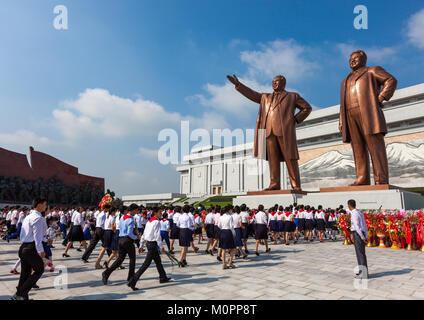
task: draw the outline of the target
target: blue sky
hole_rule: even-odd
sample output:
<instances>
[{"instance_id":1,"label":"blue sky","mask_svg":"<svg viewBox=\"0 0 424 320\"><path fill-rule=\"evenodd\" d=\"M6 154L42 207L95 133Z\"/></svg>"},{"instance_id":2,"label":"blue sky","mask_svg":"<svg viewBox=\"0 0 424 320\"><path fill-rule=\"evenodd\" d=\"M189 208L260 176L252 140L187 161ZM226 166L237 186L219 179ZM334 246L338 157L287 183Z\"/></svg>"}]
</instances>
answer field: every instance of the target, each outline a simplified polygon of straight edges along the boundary
<instances>
[{"instance_id":1,"label":"blue sky","mask_svg":"<svg viewBox=\"0 0 424 320\"><path fill-rule=\"evenodd\" d=\"M165 0L161 1L133 0L114 1L88 0L3 0L0 9L1 68L0 87L0 100L2 124L0 131L0 146L27 154L29 145L79 167L81 173L105 177L107 186L115 190L119 195L126 194L178 191L179 179L174 167L159 165L154 152L162 145L157 140L158 132L164 128L178 128L180 121L189 118L191 127L244 129L254 127L257 107L236 94L224 76L233 72L258 91L269 90L272 76L278 74L286 75L289 90L296 90L317 109L338 104L340 83L349 72L347 57L351 49L364 49L369 55L368 65L381 65L398 79L400 88L424 82L424 5L422 1L294 1L251 0L211 1ZM368 7L368 30L355 30L353 9L358 3ZM68 10L69 29L60 31L53 27L55 5L65 5Z\"/></svg>"}]
</instances>

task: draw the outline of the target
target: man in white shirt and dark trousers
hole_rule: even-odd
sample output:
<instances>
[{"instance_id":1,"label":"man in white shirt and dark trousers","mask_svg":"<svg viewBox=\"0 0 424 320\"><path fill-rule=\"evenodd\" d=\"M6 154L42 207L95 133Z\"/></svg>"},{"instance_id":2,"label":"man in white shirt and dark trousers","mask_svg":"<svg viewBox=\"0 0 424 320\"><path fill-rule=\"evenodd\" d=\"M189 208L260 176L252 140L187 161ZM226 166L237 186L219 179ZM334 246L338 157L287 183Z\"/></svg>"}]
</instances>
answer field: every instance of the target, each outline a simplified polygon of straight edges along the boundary
<instances>
[{"instance_id":1,"label":"man in white shirt and dark trousers","mask_svg":"<svg viewBox=\"0 0 424 320\"><path fill-rule=\"evenodd\" d=\"M368 271L367 260L365 252L365 246L367 242L368 231L365 219L363 215L360 211L356 209L356 204L355 200L348 200L348 206L351 216L351 230L353 234L354 245L359 268L359 272L354 278L361 279L368 279Z\"/></svg>"},{"instance_id":2,"label":"man in white shirt and dark trousers","mask_svg":"<svg viewBox=\"0 0 424 320\"><path fill-rule=\"evenodd\" d=\"M147 223L143 234L141 238L140 245L140 250L143 245L145 240L148 251L144 263L131 279L129 280L128 285L134 291L139 289L135 287L137 282L141 276L147 269L150 265L153 259L159 273L160 279L160 283L165 283L171 279L167 276L162 264L158 249L158 245L163 252L163 245L162 240L160 234L160 219L162 214L160 209L155 209L154 215Z\"/></svg>"},{"instance_id":3,"label":"man in white shirt and dark trousers","mask_svg":"<svg viewBox=\"0 0 424 320\"><path fill-rule=\"evenodd\" d=\"M35 198L33 201L33 209L23 222L20 237L22 244L19 250L19 257L21 261L21 274L16 293L10 300L29 300L28 293L34 286L41 277L44 271L44 263L42 259L45 258L45 253L42 242L43 240L45 228L45 221L40 213L45 211L47 207L47 200L44 198Z\"/></svg>"}]
</instances>

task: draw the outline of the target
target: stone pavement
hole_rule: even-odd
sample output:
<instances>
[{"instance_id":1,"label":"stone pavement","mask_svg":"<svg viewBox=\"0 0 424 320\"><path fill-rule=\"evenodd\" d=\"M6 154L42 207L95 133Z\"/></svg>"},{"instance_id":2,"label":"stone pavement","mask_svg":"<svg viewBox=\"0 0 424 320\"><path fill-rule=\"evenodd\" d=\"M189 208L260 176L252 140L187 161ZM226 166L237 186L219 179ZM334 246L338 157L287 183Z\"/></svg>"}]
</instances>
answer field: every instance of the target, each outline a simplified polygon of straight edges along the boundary
<instances>
[{"instance_id":1,"label":"stone pavement","mask_svg":"<svg viewBox=\"0 0 424 320\"><path fill-rule=\"evenodd\" d=\"M264 246L260 246L260 257L254 256L253 241L249 239L250 256L245 260L239 259L235 261L236 269L223 270L221 264L214 257L204 254L205 244L200 245L201 250L196 255L190 248L187 260L190 267L182 268L172 266L167 256L161 255L165 268L172 281L164 284L160 284L154 262L138 282L139 291L133 292L125 285L128 269L128 261L123 262L126 269L115 271L110 277L108 286L104 286L101 280L101 270L95 270L94 265L100 245L93 253L88 264L84 264L80 259L82 254L74 249L69 250L70 258L62 258L63 245L57 240L53 252L56 269L66 267L67 272L61 275L67 278L67 288L60 288L63 279L57 271L50 273L46 270L39 282L40 289L30 291L30 298L35 300L58 299L68 300L73 299L179 299L209 300L244 299L260 300L265 299L289 300L296 299L424 299L424 252L373 248L367 248L370 277L367 283L358 283L355 290L353 272L356 262L353 246L344 246L341 241L333 242L329 241L308 243L301 241L294 245L270 245L271 253L264 253ZM15 241L8 243L1 241L0 246L0 300L8 299L15 291L19 276L8 273L16 260L19 242ZM145 253L137 256L136 268L140 267L144 259Z\"/></svg>"}]
</instances>

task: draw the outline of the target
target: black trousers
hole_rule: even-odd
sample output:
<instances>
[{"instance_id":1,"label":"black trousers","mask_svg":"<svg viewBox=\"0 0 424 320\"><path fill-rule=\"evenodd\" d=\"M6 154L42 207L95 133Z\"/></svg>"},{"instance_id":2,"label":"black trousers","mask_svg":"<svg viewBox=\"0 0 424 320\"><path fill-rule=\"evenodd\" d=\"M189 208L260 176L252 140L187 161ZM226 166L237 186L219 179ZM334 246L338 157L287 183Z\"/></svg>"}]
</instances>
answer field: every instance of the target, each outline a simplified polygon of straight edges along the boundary
<instances>
[{"instance_id":1,"label":"black trousers","mask_svg":"<svg viewBox=\"0 0 424 320\"><path fill-rule=\"evenodd\" d=\"M355 231L353 233L355 251L357 259L358 265L359 266L365 266L367 269L367 260L365 250L365 244L363 240L361 238L359 234Z\"/></svg>"},{"instance_id":2,"label":"black trousers","mask_svg":"<svg viewBox=\"0 0 424 320\"><path fill-rule=\"evenodd\" d=\"M96 227L94 237L91 242L87 249L84 253L81 259L88 260L92 252L95 248L99 241L103 242L104 229L100 228L101 227ZM109 249L108 248L107 252L110 257L111 254L111 250Z\"/></svg>"},{"instance_id":3,"label":"black trousers","mask_svg":"<svg viewBox=\"0 0 424 320\"><path fill-rule=\"evenodd\" d=\"M17 289L16 295L28 299L28 293L41 277L44 272L44 264L36 249L35 242L29 243L24 243L20 246L19 253L19 257L21 260L21 271L20 278ZM34 272L31 271L34 270Z\"/></svg>"},{"instance_id":4,"label":"black trousers","mask_svg":"<svg viewBox=\"0 0 424 320\"><path fill-rule=\"evenodd\" d=\"M130 279L129 283L131 286L135 286L135 285L141 276L147 269L150 265L153 259L154 261L157 269L159 273L160 279L165 279L167 278L166 273L163 267L159 253L157 243L156 241L150 242L152 241L146 241L147 250L148 250L144 263L136 273L132 279Z\"/></svg>"},{"instance_id":5,"label":"black trousers","mask_svg":"<svg viewBox=\"0 0 424 320\"><path fill-rule=\"evenodd\" d=\"M109 268L103 272L108 279L112 272L118 268L122 264L125 259L127 254L128 254L130 261L129 266L129 270L127 280L128 281L135 275L136 252L134 244L134 240L129 237L120 237L118 244L119 251L119 255L117 259Z\"/></svg>"}]
</instances>

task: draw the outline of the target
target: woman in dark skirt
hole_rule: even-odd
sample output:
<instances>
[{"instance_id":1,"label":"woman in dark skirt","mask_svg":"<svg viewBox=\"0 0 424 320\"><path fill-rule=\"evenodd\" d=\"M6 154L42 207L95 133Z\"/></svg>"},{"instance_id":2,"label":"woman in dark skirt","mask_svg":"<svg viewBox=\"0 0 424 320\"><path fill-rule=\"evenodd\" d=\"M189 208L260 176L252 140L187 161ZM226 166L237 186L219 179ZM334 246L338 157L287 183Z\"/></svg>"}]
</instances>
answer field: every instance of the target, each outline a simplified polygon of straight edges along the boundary
<instances>
[{"instance_id":1,"label":"woman in dark skirt","mask_svg":"<svg viewBox=\"0 0 424 320\"><path fill-rule=\"evenodd\" d=\"M284 210L283 206L280 206L278 211L277 214L277 222L278 234L279 238L283 238L284 236Z\"/></svg>"},{"instance_id":2,"label":"woman in dark skirt","mask_svg":"<svg viewBox=\"0 0 424 320\"><path fill-rule=\"evenodd\" d=\"M258 211L255 215L255 229L256 251L256 255L259 256L258 247L261 240L264 241L266 248L266 252L269 252L270 250L268 247L268 217L266 213L264 212L264 208L263 204L258 206Z\"/></svg>"},{"instance_id":3,"label":"woman in dark skirt","mask_svg":"<svg viewBox=\"0 0 424 320\"><path fill-rule=\"evenodd\" d=\"M180 232L178 225L178 221L181 216L181 207L176 207L174 211L174 213L172 217L173 222L171 230L170 241L170 253L173 254L174 254L174 244L175 240L179 240L179 236Z\"/></svg>"},{"instance_id":4,"label":"woman in dark skirt","mask_svg":"<svg viewBox=\"0 0 424 320\"><path fill-rule=\"evenodd\" d=\"M205 253L213 255L213 254L212 250L209 250L209 248L212 248L214 240L214 223L213 225L214 212L215 208L213 207L211 208L210 208L208 213L205 218L205 229L208 240L208 242L206 248Z\"/></svg>"},{"instance_id":5,"label":"woman in dark skirt","mask_svg":"<svg viewBox=\"0 0 424 320\"><path fill-rule=\"evenodd\" d=\"M269 226L272 236L270 237L274 240L274 244L277 244L277 238L279 230L278 228L277 217L277 212L275 211L270 211L269 220Z\"/></svg>"},{"instance_id":6,"label":"woman in dark skirt","mask_svg":"<svg viewBox=\"0 0 424 320\"><path fill-rule=\"evenodd\" d=\"M318 211L315 216L316 222L316 229L318 230L319 234L319 238L320 242L323 242L323 238L322 240L325 230L325 214L323 210L321 205L318 206Z\"/></svg>"},{"instance_id":7,"label":"woman in dark skirt","mask_svg":"<svg viewBox=\"0 0 424 320\"><path fill-rule=\"evenodd\" d=\"M221 211L223 211L221 207L218 204L215 209L214 220L214 242L211 250L212 254L213 252L218 245L219 239L220 230L219 225L219 220L221 216ZM221 254L221 250L222 249L218 248L217 260L220 261L222 261Z\"/></svg>"},{"instance_id":8,"label":"woman in dark skirt","mask_svg":"<svg viewBox=\"0 0 424 320\"><path fill-rule=\"evenodd\" d=\"M230 215L232 211L232 206L230 205L226 207L225 213L220 217L218 225L220 230L219 235L219 247L221 250L223 266L223 269L234 268L236 267L233 263L233 257L236 247L234 239L236 235L234 228L232 216ZM230 254L229 263L227 267L226 260L226 251L229 250Z\"/></svg>"},{"instance_id":9,"label":"woman in dark skirt","mask_svg":"<svg viewBox=\"0 0 424 320\"><path fill-rule=\"evenodd\" d=\"M71 221L72 223L72 227L70 231L70 234L69 241L63 254L61 255L64 257L70 257L68 254L68 250L72 245L74 241L76 241L80 242L80 245L84 247L85 251L87 249L87 245L85 240L84 237L83 228L84 222L82 218L83 207L79 207L78 210L74 211Z\"/></svg>"},{"instance_id":10,"label":"woman in dark skirt","mask_svg":"<svg viewBox=\"0 0 424 320\"><path fill-rule=\"evenodd\" d=\"M236 257L238 257L241 255L244 260L247 256L247 255L243 253L242 249L243 245L242 238L242 227L240 207L237 206L234 208L234 212L232 216L234 229L235 233L235 237L234 240L236 249Z\"/></svg>"},{"instance_id":11,"label":"woman in dark skirt","mask_svg":"<svg viewBox=\"0 0 424 320\"><path fill-rule=\"evenodd\" d=\"M308 239L311 243L313 241L312 237L314 226L314 216L312 210L311 211L308 205L305 209L306 209L305 218L305 226L307 241Z\"/></svg>"},{"instance_id":12,"label":"woman in dark skirt","mask_svg":"<svg viewBox=\"0 0 424 320\"><path fill-rule=\"evenodd\" d=\"M242 239L243 245L245 249L245 254L248 254L249 252L247 248L247 242L249 234L249 220L250 216L248 211L247 210L247 206L244 204L243 203L240 207L240 214L242 226L241 230L242 234Z\"/></svg>"},{"instance_id":13,"label":"woman in dark skirt","mask_svg":"<svg viewBox=\"0 0 424 320\"><path fill-rule=\"evenodd\" d=\"M300 238L300 233L302 233L304 234L304 238L306 241L305 224L305 212L302 204L298 208L298 217L299 221L298 230L298 235Z\"/></svg>"},{"instance_id":14,"label":"woman in dark skirt","mask_svg":"<svg viewBox=\"0 0 424 320\"><path fill-rule=\"evenodd\" d=\"M101 262L105 252L110 252L113 240L114 232L116 228L116 219L115 214L117 210L115 210L117 209L113 207L109 209L104 210L106 211L106 217L104 227L103 239L102 248L100 252L99 253L95 266L96 269L102 269ZM108 265L106 261L103 265L103 267L107 269Z\"/></svg>"},{"instance_id":15,"label":"woman in dark skirt","mask_svg":"<svg viewBox=\"0 0 424 320\"><path fill-rule=\"evenodd\" d=\"M180 261L183 267L187 266L186 256L188 248L192 240L193 219L189 216L188 212L190 211L190 207L186 204L183 209L183 212L176 223L179 230L179 244L182 249L180 256ZM175 220L175 215L174 218Z\"/></svg>"}]
</instances>

